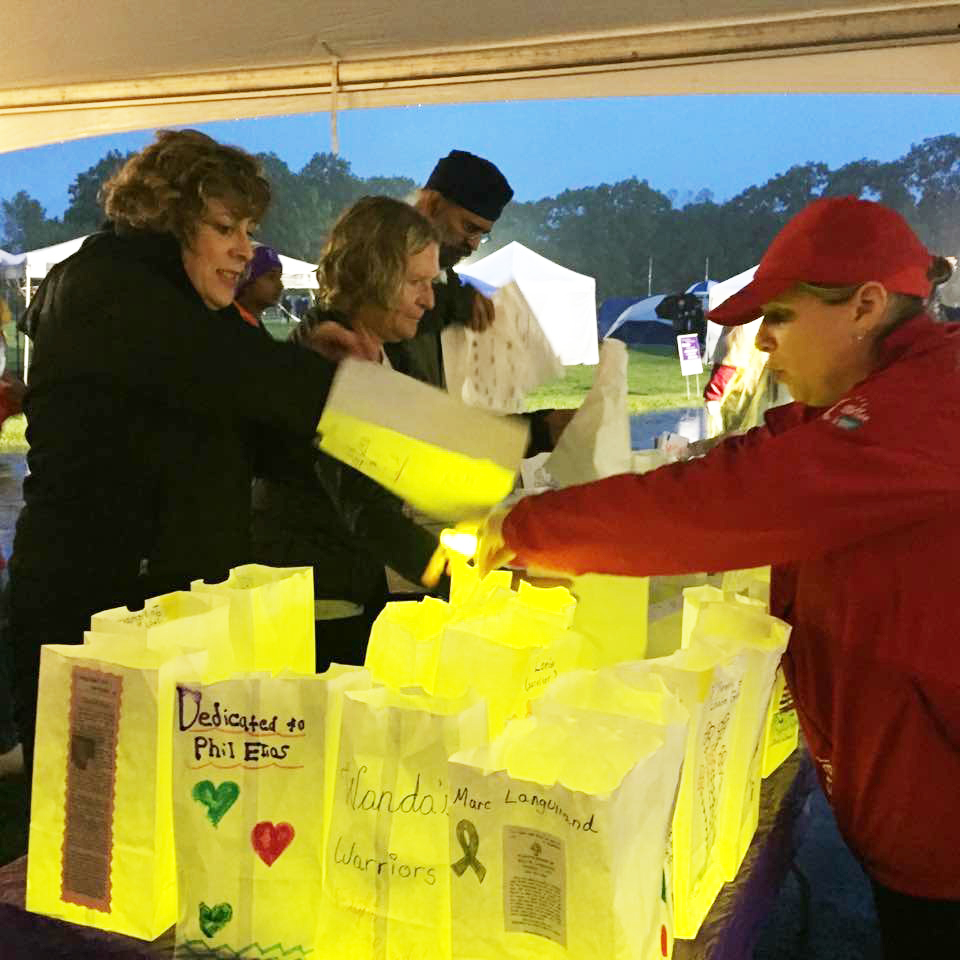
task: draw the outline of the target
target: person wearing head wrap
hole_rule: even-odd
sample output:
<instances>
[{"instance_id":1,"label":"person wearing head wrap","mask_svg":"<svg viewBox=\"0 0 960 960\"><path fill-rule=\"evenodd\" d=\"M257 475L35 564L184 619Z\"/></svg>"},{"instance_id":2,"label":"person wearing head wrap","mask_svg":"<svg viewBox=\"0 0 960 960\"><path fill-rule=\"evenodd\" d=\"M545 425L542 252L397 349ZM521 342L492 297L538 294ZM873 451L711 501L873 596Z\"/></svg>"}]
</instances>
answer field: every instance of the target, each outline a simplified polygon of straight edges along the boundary
<instances>
[{"instance_id":1,"label":"person wearing head wrap","mask_svg":"<svg viewBox=\"0 0 960 960\"><path fill-rule=\"evenodd\" d=\"M765 425L719 443L703 458L532 497L486 519L479 548L481 570L507 561L575 575L588 572L640 576L773 565L770 611L793 625L783 664L810 752L842 833L872 882L886 957L954 956L960 939L960 607L953 601L960 558L960 325L935 323L924 308L933 285L949 277L949 264L929 252L899 214L879 204L847 196L814 201L786 225L763 256L752 282L710 314L713 321L736 327L763 315L755 340L777 378L788 386L796 402L767 411ZM705 514L695 504L706 494L724 507Z\"/></svg>"},{"instance_id":2,"label":"person wearing head wrap","mask_svg":"<svg viewBox=\"0 0 960 960\"><path fill-rule=\"evenodd\" d=\"M417 337L393 347L392 361L415 378L438 387L445 387L441 334L442 329L451 324L465 325L476 331L484 331L494 320L494 307L492 301L468 284L463 283L452 268L486 242L496 222L513 196L513 190L504 175L491 161L463 150L454 150L438 161L423 187L416 192L414 207L431 222L440 236L440 268L445 271L445 281L435 286L435 306L422 317ZM527 457L552 449L575 411L544 409L525 414L530 430L531 440L526 452Z\"/></svg>"},{"instance_id":3,"label":"person wearing head wrap","mask_svg":"<svg viewBox=\"0 0 960 960\"><path fill-rule=\"evenodd\" d=\"M262 328L261 316L266 309L279 303L283 292L282 271L282 263L276 250L266 245L260 245L255 248L237 287L234 304L245 321L252 326Z\"/></svg>"},{"instance_id":4,"label":"person wearing head wrap","mask_svg":"<svg viewBox=\"0 0 960 960\"><path fill-rule=\"evenodd\" d=\"M440 266L446 273L445 282L436 286L435 305L422 319L418 336L402 345L403 365L418 379L436 386L444 386L444 378L440 334L444 327L452 323L465 324L476 330L483 330L493 321L493 304L470 285L462 283L452 267L476 251L487 239L502 211L513 195L513 191L503 174L492 162L463 150L454 150L437 162L424 187L417 191L413 204L433 225L440 235Z\"/></svg>"}]
</instances>

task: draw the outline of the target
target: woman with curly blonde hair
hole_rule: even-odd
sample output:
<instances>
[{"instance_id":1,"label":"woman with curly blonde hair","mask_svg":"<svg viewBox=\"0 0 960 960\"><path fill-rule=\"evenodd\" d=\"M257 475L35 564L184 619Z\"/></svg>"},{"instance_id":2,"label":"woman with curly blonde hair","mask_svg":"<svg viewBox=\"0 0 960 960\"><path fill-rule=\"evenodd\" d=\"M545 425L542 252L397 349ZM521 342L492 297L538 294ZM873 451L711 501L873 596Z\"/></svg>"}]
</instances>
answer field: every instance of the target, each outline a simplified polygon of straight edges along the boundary
<instances>
[{"instance_id":1,"label":"woman with curly blonde hair","mask_svg":"<svg viewBox=\"0 0 960 960\"><path fill-rule=\"evenodd\" d=\"M272 340L219 310L229 306L252 251L250 233L267 208L271 192L255 158L196 131L160 131L154 143L132 158L103 188L102 200L111 224L48 274L24 319L35 347L24 408L28 420L29 473L10 566L10 631L14 651L18 720L28 762L34 729L40 644L81 642L92 613L123 604L140 607L145 598L188 586L193 579L222 580L230 568L249 559L249 496L252 474L271 468L271 448L283 444L285 454L308 458L333 368L315 353Z\"/></svg>"}]
</instances>

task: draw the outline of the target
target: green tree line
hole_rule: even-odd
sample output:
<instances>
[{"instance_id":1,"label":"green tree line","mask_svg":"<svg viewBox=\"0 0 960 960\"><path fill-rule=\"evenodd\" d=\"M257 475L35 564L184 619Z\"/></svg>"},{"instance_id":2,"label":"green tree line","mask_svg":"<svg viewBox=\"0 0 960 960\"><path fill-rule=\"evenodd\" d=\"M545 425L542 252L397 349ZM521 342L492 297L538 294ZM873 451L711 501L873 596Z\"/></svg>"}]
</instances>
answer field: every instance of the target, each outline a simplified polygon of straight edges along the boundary
<instances>
[{"instance_id":1,"label":"green tree line","mask_svg":"<svg viewBox=\"0 0 960 960\"><path fill-rule=\"evenodd\" d=\"M960 253L960 136L949 134L924 140L895 161L884 162L862 159L834 169L816 161L798 165L719 204L708 189L682 199L674 192L662 193L637 176L617 183L570 190L536 201L510 203L499 220L484 254L515 240L568 268L596 277L598 299L646 295L651 264L653 292L677 292L703 276L708 262L710 276L721 280L753 265L786 220L818 196L851 194L884 202L904 215L931 250L948 255ZM275 197L259 233L261 239L289 255L316 263L328 231L339 212L364 194L408 195L417 185L407 177L357 177L345 158L319 152L297 173L274 153L259 155ZM62 218L48 217L42 205L23 190L1 204L0 245L12 253L56 243L97 229L104 217L96 199L101 184L127 157L112 150L91 168L78 174L69 188L69 202Z\"/></svg>"}]
</instances>

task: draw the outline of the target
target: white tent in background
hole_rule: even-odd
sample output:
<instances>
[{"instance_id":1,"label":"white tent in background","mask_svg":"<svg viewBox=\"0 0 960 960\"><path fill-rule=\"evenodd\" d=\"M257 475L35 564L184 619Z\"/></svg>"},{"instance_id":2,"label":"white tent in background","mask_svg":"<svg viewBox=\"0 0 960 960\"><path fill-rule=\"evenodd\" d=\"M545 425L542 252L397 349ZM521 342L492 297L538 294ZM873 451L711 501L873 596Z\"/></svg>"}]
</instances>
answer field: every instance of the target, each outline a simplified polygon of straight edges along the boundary
<instances>
[{"instance_id":1,"label":"white tent in background","mask_svg":"<svg viewBox=\"0 0 960 960\"><path fill-rule=\"evenodd\" d=\"M457 268L457 272L466 279L478 281L481 287L499 289L512 281L516 283L541 327L552 349L564 365L598 363L597 322L594 278L569 270L514 241L480 260Z\"/></svg>"},{"instance_id":2,"label":"white tent in background","mask_svg":"<svg viewBox=\"0 0 960 960\"><path fill-rule=\"evenodd\" d=\"M285 289L307 289L314 290L318 289L319 285L316 275L317 265L281 254L279 254L282 266L282 282Z\"/></svg>"},{"instance_id":3,"label":"white tent in background","mask_svg":"<svg viewBox=\"0 0 960 960\"><path fill-rule=\"evenodd\" d=\"M15 255L0 250L0 276L24 282L43 279L54 265L67 258L80 249L87 236L82 236L61 243ZM296 289L318 289L318 283L315 273L318 265L280 254L283 284L285 288ZM28 288L27 297L31 294Z\"/></svg>"},{"instance_id":4,"label":"white tent in background","mask_svg":"<svg viewBox=\"0 0 960 960\"><path fill-rule=\"evenodd\" d=\"M753 278L757 268L755 266L726 280L713 284L708 290L708 310L716 309L721 304L748 284ZM724 328L708 319L705 343L705 359L708 363L713 362L713 357L722 332Z\"/></svg>"}]
</instances>

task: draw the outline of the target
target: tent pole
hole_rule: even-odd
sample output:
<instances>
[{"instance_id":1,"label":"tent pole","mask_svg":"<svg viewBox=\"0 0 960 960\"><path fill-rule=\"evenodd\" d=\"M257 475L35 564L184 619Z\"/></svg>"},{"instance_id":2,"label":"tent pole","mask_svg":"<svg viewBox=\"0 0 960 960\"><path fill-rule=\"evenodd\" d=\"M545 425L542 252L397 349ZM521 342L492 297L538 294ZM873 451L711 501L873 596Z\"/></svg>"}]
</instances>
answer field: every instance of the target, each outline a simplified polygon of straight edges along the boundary
<instances>
[{"instance_id":1,"label":"tent pole","mask_svg":"<svg viewBox=\"0 0 960 960\"><path fill-rule=\"evenodd\" d=\"M339 60L335 58L331 61L331 88L330 111L331 141L331 151L334 156L339 155L338 116L338 96L340 84L339 75Z\"/></svg>"},{"instance_id":2,"label":"tent pole","mask_svg":"<svg viewBox=\"0 0 960 960\"><path fill-rule=\"evenodd\" d=\"M29 336L24 332L23 368L22 373L23 383L28 383L28 372L30 360L30 346L31 344ZM31 286L31 279L28 262L25 265L25 291L24 289L25 310L30 307L32 287Z\"/></svg>"}]
</instances>

